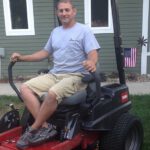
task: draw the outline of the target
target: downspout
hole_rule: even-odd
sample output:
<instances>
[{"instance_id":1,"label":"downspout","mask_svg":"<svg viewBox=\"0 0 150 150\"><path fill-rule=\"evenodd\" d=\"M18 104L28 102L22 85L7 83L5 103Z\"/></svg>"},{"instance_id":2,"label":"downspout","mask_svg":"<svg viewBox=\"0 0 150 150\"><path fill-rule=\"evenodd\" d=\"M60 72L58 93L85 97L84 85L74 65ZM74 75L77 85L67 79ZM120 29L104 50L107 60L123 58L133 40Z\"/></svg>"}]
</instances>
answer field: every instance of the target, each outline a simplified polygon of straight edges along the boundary
<instances>
[{"instance_id":1,"label":"downspout","mask_svg":"<svg viewBox=\"0 0 150 150\"><path fill-rule=\"evenodd\" d=\"M5 51L4 48L0 48L0 79L2 79L2 57L3 59L5 55Z\"/></svg>"},{"instance_id":2,"label":"downspout","mask_svg":"<svg viewBox=\"0 0 150 150\"><path fill-rule=\"evenodd\" d=\"M149 17L148 19L149 15L149 0L143 0L143 12L142 27L142 37L144 37L144 39L148 39L148 23ZM148 45L146 43L146 45L142 47L141 60L141 74L147 74L147 58L148 54L147 56Z\"/></svg>"}]
</instances>

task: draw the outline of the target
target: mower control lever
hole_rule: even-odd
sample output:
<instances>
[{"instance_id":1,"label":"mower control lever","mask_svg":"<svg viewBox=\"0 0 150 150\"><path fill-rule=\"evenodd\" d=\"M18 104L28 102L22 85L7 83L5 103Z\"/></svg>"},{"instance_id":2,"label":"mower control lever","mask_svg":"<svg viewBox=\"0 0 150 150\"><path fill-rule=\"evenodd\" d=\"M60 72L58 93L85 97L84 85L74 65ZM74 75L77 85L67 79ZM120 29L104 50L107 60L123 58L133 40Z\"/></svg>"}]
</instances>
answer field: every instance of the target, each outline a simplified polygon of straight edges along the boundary
<instances>
[{"instance_id":1,"label":"mower control lever","mask_svg":"<svg viewBox=\"0 0 150 150\"><path fill-rule=\"evenodd\" d=\"M8 68L8 76L9 82L11 86L14 90L21 101L24 101L22 99L19 91L15 85L13 81L13 76L12 69L16 62L10 62Z\"/></svg>"},{"instance_id":2,"label":"mower control lever","mask_svg":"<svg viewBox=\"0 0 150 150\"><path fill-rule=\"evenodd\" d=\"M99 100L100 100L101 96L101 83L100 76L96 71L94 72L90 72L94 79L96 86L96 99Z\"/></svg>"}]
</instances>

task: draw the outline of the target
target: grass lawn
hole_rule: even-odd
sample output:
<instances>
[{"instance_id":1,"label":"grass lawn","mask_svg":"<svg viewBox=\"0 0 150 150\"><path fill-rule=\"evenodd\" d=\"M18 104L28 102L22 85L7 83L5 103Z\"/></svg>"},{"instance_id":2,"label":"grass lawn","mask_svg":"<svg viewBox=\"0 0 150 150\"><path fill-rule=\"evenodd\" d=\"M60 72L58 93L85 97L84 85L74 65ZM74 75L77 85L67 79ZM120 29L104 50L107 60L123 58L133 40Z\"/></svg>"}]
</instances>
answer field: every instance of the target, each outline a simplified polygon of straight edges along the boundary
<instances>
[{"instance_id":1,"label":"grass lawn","mask_svg":"<svg viewBox=\"0 0 150 150\"><path fill-rule=\"evenodd\" d=\"M143 124L144 132L144 141L142 150L150 150L150 139L149 141L150 137L150 95L145 95L141 96L131 96L132 104L133 105L132 108L132 113L133 113L140 117L141 120Z\"/></svg>"},{"instance_id":2,"label":"grass lawn","mask_svg":"<svg viewBox=\"0 0 150 150\"><path fill-rule=\"evenodd\" d=\"M150 119L150 95L136 96L131 95L131 97L130 97L132 101L132 108L131 112L136 115L140 117L142 122L143 122L144 132L144 141L142 150L150 150ZM17 97L13 96L0 96L0 114L1 116L10 109L7 105L11 103L13 103L15 107L21 110L20 112L22 112L23 107L23 103L20 102Z\"/></svg>"},{"instance_id":3,"label":"grass lawn","mask_svg":"<svg viewBox=\"0 0 150 150\"><path fill-rule=\"evenodd\" d=\"M14 103L15 108L16 108L20 110L20 114L21 113L24 107L23 103L19 101L19 99L15 96L0 96L0 117L4 115L3 114L9 111L10 110L12 109L8 106L12 103L13 105Z\"/></svg>"}]
</instances>

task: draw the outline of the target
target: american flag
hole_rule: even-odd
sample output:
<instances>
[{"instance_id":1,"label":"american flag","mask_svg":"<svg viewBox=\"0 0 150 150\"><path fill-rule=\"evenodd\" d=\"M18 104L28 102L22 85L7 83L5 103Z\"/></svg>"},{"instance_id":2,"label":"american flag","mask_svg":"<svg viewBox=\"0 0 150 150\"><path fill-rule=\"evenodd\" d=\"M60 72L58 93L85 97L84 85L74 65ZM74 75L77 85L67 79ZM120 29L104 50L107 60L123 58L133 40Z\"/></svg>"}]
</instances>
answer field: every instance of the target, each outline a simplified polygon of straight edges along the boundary
<instances>
[{"instance_id":1,"label":"american flag","mask_svg":"<svg viewBox=\"0 0 150 150\"><path fill-rule=\"evenodd\" d=\"M136 65L137 50L136 48L135 48L124 48L124 66L127 67L135 67Z\"/></svg>"}]
</instances>

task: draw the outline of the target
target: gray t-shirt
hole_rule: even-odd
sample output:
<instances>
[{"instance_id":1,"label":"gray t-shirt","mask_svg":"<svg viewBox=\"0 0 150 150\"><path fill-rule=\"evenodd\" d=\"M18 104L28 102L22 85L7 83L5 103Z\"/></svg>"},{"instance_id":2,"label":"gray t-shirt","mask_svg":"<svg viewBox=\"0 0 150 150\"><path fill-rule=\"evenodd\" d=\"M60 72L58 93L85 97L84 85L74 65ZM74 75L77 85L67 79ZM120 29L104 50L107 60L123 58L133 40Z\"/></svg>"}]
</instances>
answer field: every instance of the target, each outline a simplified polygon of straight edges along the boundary
<instances>
[{"instance_id":1,"label":"gray t-shirt","mask_svg":"<svg viewBox=\"0 0 150 150\"><path fill-rule=\"evenodd\" d=\"M82 62L87 59L87 54L91 51L95 49L99 49L100 47L95 37L91 31L91 29L85 25L80 23L76 23L73 27L65 29L61 26L55 28L52 32L47 43L44 48L44 50L48 51L52 56L54 65L52 70L49 71L52 73L87 73L87 72L84 67L83 68Z\"/></svg>"}]
</instances>

